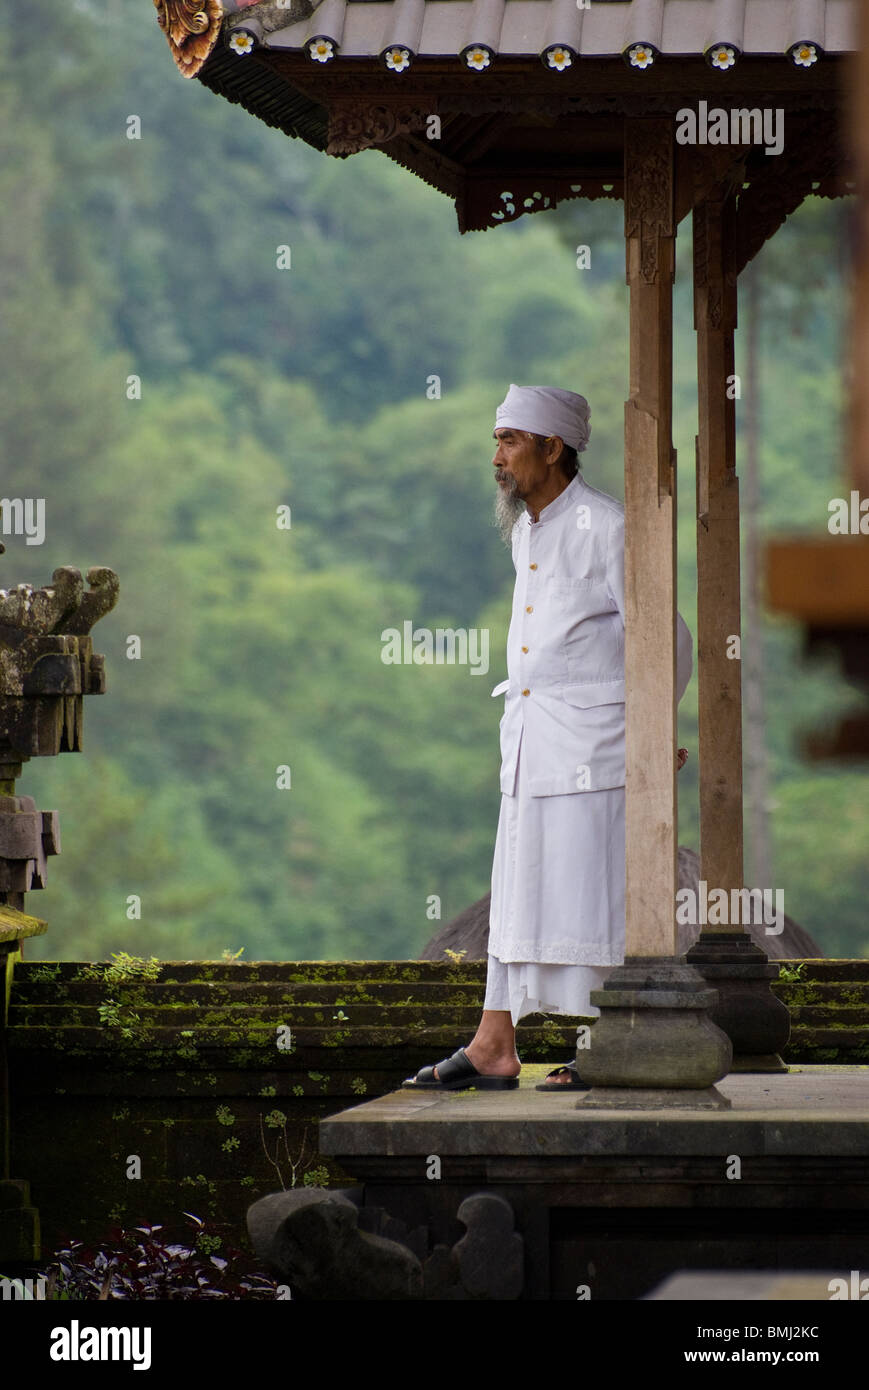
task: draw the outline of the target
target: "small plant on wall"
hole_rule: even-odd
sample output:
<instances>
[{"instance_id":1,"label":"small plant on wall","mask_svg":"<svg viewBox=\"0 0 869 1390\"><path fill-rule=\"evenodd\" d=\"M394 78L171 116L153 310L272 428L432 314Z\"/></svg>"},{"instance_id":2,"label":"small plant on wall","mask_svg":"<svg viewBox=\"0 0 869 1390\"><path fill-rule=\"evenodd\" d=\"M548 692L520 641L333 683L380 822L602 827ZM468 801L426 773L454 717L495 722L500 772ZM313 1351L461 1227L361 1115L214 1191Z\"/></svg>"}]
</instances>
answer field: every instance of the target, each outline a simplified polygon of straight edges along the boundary
<instances>
[{"instance_id":1,"label":"small plant on wall","mask_svg":"<svg viewBox=\"0 0 869 1390\"><path fill-rule=\"evenodd\" d=\"M265 1116L259 1115L261 1139L266 1158L275 1170L282 1189L293 1188L297 1185L299 1176L302 1172L302 1186L326 1186L329 1180L329 1171L324 1165L316 1166L305 1171L305 1163L314 1157L314 1149L306 1156L308 1137L307 1126L303 1132L301 1148L295 1159L290 1155L287 1132L287 1117L281 1110L275 1110ZM274 1156L269 1146L265 1131L266 1126L275 1133ZM289 1180L285 1181L284 1165Z\"/></svg>"}]
</instances>

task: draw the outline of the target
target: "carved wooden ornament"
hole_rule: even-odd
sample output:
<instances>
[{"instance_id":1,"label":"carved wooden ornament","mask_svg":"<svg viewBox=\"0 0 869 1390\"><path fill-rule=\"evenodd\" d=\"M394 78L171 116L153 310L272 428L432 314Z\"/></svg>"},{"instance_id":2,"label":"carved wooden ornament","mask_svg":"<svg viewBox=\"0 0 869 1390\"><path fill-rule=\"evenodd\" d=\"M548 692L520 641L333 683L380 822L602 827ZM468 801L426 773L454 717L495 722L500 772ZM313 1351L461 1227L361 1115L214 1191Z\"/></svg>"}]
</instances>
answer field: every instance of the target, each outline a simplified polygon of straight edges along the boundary
<instances>
[{"instance_id":1,"label":"carved wooden ornament","mask_svg":"<svg viewBox=\"0 0 869 1390\"><path fill-rule=\"evenodd\" d=\"M183 75L187 77L196 76L217 43L223 17L222 0L154 0L158 23L166 35L174 61Z\"/></svg>"},{"instance_id":2,"label":"carved wooden ornament","mask_svg":"<svg viewBox=\"0 0 869 1390\"><path fill-rule=\"evenodd\" d=\"M365 104L357 102L343 104L334 102L330 111L328 142L325 150L329 155L344 156L390 141L398 136L424 130L429 113L429 108L408 106L397 108L375 103Z\"/></svg>"}]
</instances>

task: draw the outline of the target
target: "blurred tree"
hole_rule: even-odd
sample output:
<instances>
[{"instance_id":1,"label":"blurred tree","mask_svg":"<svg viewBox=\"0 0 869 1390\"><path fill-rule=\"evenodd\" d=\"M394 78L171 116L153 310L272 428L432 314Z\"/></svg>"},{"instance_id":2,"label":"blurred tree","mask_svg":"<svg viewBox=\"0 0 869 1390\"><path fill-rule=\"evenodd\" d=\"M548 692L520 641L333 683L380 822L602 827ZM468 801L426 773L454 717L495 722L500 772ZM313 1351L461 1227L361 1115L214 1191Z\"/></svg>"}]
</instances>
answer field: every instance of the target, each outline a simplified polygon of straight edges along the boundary
<instances>
[{"instance_id":1,"label":"blurred tree","mask_svg":"<svg viewBox=\"0 0 869 1390\"><path fill-rule=\"evenodd\" d=\"M61 810L63 851L35 908L52 924L36 950L61 957L104 956L115 950L188 958L245 946L245 958L412 955L435 929L425 905L436 894L445 920L487 890L498 811L498 703L488 693L502 677L512 581L511 560L491 524L494 409L511 381L565 385L591 399L593 431L583 468L591 485L622 496L622 415L628 380L620 203L580 203L460 239L451 203L375 152L336 162L267 129L173 70L151 11L136 0L101 7L30 1L27 24L0 60L0 216L3 232L0 410L5 438L4 493L46 497L49 533L40 552L8 537L3 582L46 581L57 563L110 564L121 573L121 603L95 633L108 659L109 695L88 707L85 757L31 762L20 789ZM766 386L763 430L764 524L821 529L839 481L841 274L832 255L841 211L809 203L761 255L769 296L761 347ZM802 667L792 630L777 622L768 626L769 718L777 873L791 912L834 951L865 951L864 872L856 773L808 771L799 761L794 733L852 698L833 667ZM681 460L680 607L692 623L694 342L687 271L691 239L680 235L676 338L676 438ZM491 668L384 665L381 632L406 622L488 630ZM680 707L680 738L693 752L681 779L680 839L696 843L696 684ZM142 893L142 922L126 919L127 895ZM276 270L276 246L292 245L292 270ZM128 115L141 117L142 140L126 139ZM590 245L590 268L576 268L578 244ZM129 636L142 639L141 660L127 660ZM141 378L141 400L127 398L128 375ZM291 529L278 529L277 507L291 507ZM291 767L292 788L278 789L277 768ZM440 377L441 399L426 398L429 377Z\"/></svg>"}]
</instances>

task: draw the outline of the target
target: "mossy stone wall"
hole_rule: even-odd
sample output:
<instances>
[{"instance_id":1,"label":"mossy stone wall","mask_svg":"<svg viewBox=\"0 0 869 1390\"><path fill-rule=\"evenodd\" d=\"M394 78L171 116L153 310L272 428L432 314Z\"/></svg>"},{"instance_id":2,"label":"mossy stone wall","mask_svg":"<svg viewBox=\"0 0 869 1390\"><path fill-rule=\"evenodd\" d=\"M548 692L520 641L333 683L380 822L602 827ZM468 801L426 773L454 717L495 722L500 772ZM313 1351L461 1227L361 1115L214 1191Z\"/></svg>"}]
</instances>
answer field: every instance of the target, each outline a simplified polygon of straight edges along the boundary
<instances>
[{"instance_id":1,"label":"mossy stone wall","mask_svg":"<svg viewBox=\"0 0 869 1390\"><path fill-rule=\"evenodd\" d=\"M50 1253L66 1238L103 1240L112 1225L160 1221L182 1231L184 1210L219 1221L231 1243L246 1244L243 1215L251 1201L267 1192L305 1182L346 1183L345 1175L315 1149L319 1119L395 1089L405 1077L470 1040L480 1013L485 983L485 963L398 962L162 963L146 978L94 963L21 963L15 967L9 1019L13 1173L28 1179L42 1219L43 1250ZM785 970L801 976L773 986L792 1010L793 1036L785 1058L790 1062L869 1062L869 961L785 963ZM562 1062L574 1052L577 1020L531 1018L520 1025L520 1052L527 1061Z\"/></svg>"}]
</instances>

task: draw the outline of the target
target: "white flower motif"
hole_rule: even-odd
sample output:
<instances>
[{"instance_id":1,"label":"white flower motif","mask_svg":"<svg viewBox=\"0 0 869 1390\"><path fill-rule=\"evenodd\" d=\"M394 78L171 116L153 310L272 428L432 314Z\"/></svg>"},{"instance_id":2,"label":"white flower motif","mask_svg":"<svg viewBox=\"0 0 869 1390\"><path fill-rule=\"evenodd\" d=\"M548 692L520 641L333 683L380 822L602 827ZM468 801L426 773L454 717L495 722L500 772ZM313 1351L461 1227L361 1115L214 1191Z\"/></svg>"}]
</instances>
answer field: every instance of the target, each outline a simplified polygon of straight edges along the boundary
<instances>
[{"instance_id":1,"label":"white flower motif","mask_svg":"<svg viewBox=\"0 0 869 1390\"><path fill-rule=\"evenodd\" d=\"M334 56L333 43L325 38L317 38L308 43L308 49L310 57L314 60L320 62L327 62Z\"/></svg>"},{"instance_id":2,"label":"white flower motif","mask_svg":"<svg viewBox=\"0 0 869 1390\"><path fill-rule=\"evenodd\" d=\"M410 64L410 53L408 49L399 47L395 47L387 51L385 55L386 66L392 70L400 72L407 68Z\"/></svg>"},{"instance_id":3,"label":"white flower motif","mask_svg":"<svg viewBox=\"0 0 869 1390\"><path fill-rule=\"evenodd\" d=\"M636 44L629 49L628 55L631 65L644 69L652 64L654 60L654 56L653 52L649 46L642 44Z\"/></svg>"},{"instance_id":4,"label":"white flower motif","mask_svg":"<svg viewBox=\"0 0 869 1390\"><path fill-rule=\"evenodd\" d=\"M254 39L249 33L241 32L236 32L232 34L228 47L239 56L244 56L252 52L254 47Z\"/></svg>"},{"instance_id":5,"label":"white flower motif","mask_svg":"<svg viewBox=\"0 0 869 1390\"><path fill-rule=\"evenodd\" d=\"M719 45L710 52L710 62L712 66L720 69L725 70L733 66L736 60L734 49L723 45Z\"/></svg>"},{"instance_id":6,"label":"white flower motif","mask_svg":"<svg viewBox=\"0 0 869 1390\"><path fill-rule=\"evenodd\" d=\"M490 64L490 54L488 50L479 46L469 50L466 54L466 62L469 67L477 70L481 70Z\"/></svg>"},{"instance_id":7,"label":"white flower motif","mask_svg":"<svg viewBox=\"0 0 869 1390\"><path fill-rule=\"evenodd\" d=\"M803 43L797 46L792 53L792 57L795 65L809 67L819 59L815 45Z\"/></svg>"},{"instance_id":8,"label":"white flower motif","mask_svg":"<svg viewBox=\"0 0 869 1390\"><path fill-rule=\"evenodd\" d=\"M548 50L546 56L549 67L562 71L573 63L570 53L565 49L559 46L557 46Z\"/></svg>"}]
</instances>

